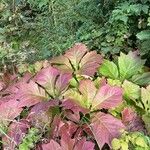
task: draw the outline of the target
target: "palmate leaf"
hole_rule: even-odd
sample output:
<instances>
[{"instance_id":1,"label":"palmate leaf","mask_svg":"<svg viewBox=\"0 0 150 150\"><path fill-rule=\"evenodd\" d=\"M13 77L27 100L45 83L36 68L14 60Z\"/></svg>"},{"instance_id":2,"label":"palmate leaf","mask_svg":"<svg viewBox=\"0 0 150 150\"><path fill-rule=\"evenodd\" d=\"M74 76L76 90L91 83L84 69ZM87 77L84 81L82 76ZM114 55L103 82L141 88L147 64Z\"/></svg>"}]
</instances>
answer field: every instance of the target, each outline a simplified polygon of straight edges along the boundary
<instances>
[{"instance_id":1,"label":"palmate leaf","mask_svg":"<svg viewBox=\"0 0 150 150\"><path fill-rule=\"evenodd\" d=\"M52 65L56 67L65 72L70 72L70 73L74 72L75 74L84 75L93 76L95 73L97 69L102 62L102 58L101 55L97 54L96 51L89 52L87 48L84 44L78 43L77 43L64 54L64 56L61 56L54 58L50 61Z\"/></svg>"},{"instance_id":2,"label":"palmate leaf","mask_svg":"<svg viewBox=\"0 0 150 150\"><path fill-rule=\"evenodd\" d=\"M69 98L75 102L79 105L83 107L88 109L95 110L104 108L107 109L115 107L119 105L122 101L122 89L118 87L114 86L109 86L111 85L106 84L101 87L100 86L97 90L94 84L95 83L90 80L83 80L80 82L79 89L80 92L74 90L67 92L65 96L68 98Z\"/></svg>"},{"instance_id":3,"label":"palmate leaf","mask_svg":"<svg viewBox=\"0 0 150 150\"><path fill-rule=\"evenodd\" d=\"M121 80L128 79L132 77L132 76L137 74L142 68L145 62L145 61L140 59L134 52L130 52L126 55L122 53L121 53L119 58L118 59L118 63L120 76Z\"/></svg>"},{"instance_id":4,"label":"palmate leaf","mask_svg":"<svg viewBox=\"0 0 150 150\"><path fill-rule=\"evenodd\" d=\"M35 81L46 89L51 96L55 97L61 94L61 92L62 92L68 87L70 79L71 79L71 74L69 73L62 73L57 69L50 66L50 67L45 68L40 71L35 77Z\"/></svg>"},{"instance_id":5,"label":"palmate leaf","mask_svg":"<svg viewBox=\"0 0 150 150\"><path fill-rule=\"evenodd\" d=\"M97 143L100 149L104 146L105 142L106 143L111 147L111 143L112 139L118 137L120 134L120 130L124 128L124 126L121 121L108 114L105 114L100 112L100 113L95 114L95 115L92 120L90 125L91 127L92 132Z\"/></svg>"}]
</instances>

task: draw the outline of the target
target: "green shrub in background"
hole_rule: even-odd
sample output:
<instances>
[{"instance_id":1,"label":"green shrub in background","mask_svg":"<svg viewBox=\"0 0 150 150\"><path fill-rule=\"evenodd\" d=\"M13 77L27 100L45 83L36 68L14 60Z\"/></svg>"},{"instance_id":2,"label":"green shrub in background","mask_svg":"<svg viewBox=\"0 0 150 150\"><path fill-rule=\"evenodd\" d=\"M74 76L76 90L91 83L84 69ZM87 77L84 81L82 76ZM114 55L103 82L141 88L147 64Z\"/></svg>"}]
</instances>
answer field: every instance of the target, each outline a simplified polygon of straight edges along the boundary
<instances>
[{"instance_id":1,"label":"green shrub in background","mask_svg":"<svg viewBox=\"0 0 150 150\"><path fill-rule=\"evenodd\" d=\"M3 65L11 63L18 64L24 62L31 62L51 57L59 54L77 42L82 42L88 45L89 49L94 49L105 54L118 54L120 50L127 52L132 49L139 49L143 57L149 58L150 26L150 7L150 0L92 0L68 0L70 1L62 0L0 0L0 59L3 63Z\"/></svg>"}]
</instances>

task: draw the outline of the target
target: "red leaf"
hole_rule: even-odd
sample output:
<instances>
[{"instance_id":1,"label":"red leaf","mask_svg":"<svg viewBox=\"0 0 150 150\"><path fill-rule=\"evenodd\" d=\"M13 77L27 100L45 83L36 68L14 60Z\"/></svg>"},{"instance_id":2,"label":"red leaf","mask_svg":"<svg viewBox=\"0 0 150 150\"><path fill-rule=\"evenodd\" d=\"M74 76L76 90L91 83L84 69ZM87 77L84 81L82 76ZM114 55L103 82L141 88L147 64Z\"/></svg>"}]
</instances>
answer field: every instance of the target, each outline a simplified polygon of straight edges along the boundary
<instances>
[{"instance_id":1,"label":"red leaf","mask_svg":"<svg viewBox=\"0 0 150 150\"><path fill-rule=\"evenodd\" d=\"M86 108L84 109L88 109L95 110L104 108L107 109L112 108L118 106L122 101L122 89L119 87L113 86L107 85L109 84L104 84L101 88L101 85L98 90L96 88L93 81L89 80L82 80L79 85L79 92L75 90L69 90L67 91L65 96L70 100L74 101L75 103L81 107Z\"/></svg>"},{"instance_id":2,"label":"red leaf","mask_svg":"<svg viewBox=\"0 0 150 150\"><path fill-rule=\"evenodd\" d=\"M99 112L101 113L96 114L92 120L91 127L92 132L95 138L100 149L104 146L105 142L106 143L110 146L111 146L111 143L112 139L118 137L120 134L120 129L123 129L124 127L124 126L121 121L108 114L106 114Z\"/></svg>"}]
</instances>

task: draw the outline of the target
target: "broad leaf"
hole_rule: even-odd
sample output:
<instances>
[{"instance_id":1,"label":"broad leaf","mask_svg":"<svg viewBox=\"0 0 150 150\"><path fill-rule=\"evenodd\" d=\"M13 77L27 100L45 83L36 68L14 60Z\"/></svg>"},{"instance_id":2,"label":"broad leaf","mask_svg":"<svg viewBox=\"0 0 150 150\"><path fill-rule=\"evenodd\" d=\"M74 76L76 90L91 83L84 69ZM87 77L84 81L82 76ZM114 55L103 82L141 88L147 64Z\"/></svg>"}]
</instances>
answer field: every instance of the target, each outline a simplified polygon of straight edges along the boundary
<instances>
[{"instance_id":1,"label":"broad leaf","mask_svg":"<svg viewBox=\"0 0 150 150\"><path fill-rule=\"evenodd\" d=\"M146 72L146 73L135 75L133 76L131 80L135 83L141 86L144 86L150 84L150 72Z\"/></svg>"},{"instance_id":2,"label":"broad leaf","mask_svg":"<svg viewBox=\"0 0 150 150\"><path fill-rule=\"evenodd\" d=\"M86 141L86 139L84 138L78 141L76 140L78 139L71 139L67 134L63 134L63 136L61 138L61 145L59 145L56 141L52 140L47 144L43 144L42 146L43 150L94 150L94 143L90 142L91 141Z\"/></svg>"},{"instance_id":3,"label":"broad leaf","mask_svg":"<svg viewBox=\"0 0 150 150\"><path fill-rule=\"evenodd\" d=\"M122 53L121 53L119 58L118 59L118 63L120 75L121 80L128 79L132 77L132 76L137 74L142 68L145 62L145 61L140 59L135 53L131 52L128 52L130 53L126 55Z\"/></svg>"},{"instance_id":4,"label":"broad leaf","mask_svg":"<svg viewBox=\"0 0 150 150\"><path fill-rule=\"evenodd\" d=\"M83 44L78 43L80 44L75 44L74 47L71 48L67 51L66 52L64 56L68 58L73 66L75 70L78 70L79 66L79 62L80 62L82 58L88 50L86 46Z\"/></svg>"},{"instance_id":5,"label":"broad leaf","mask_svg":"<svg viewBox=\"0 0 150 150\"><path fill-rule=\"evenodd\" d=\"M88 52L82 59L79 65L80 67L79 72L78 70L79 74L84 75L93 76L102 62L102 58L101 55L97 54L96 51L91 51L93 52Z\"/></svg>"},{"instance_id":6,"label":"broad leaf","mask_svg":"<svg viewBox=\"0 0 150 150\"><path fill-rule=\"evenodd\" d=\"M32 80L28 83L24 83L21 85L19 90L17 94L17 98L20 102L19 103L19 107L23 107L25 106L29 107L34 105L44 100L47 100L48 98L46 94L44 89L40 87L34 82Z\"/></svg>"},{"instance_id":7,"label":"broad leaf","mask_svg":"<svg viewBox=\"0 0 150 150\"><path fill-rule=\"evenodd\" d=\"M125 108L122 112L122 121L124 125L125 125L127 130L131 132L138 131L145 132L145 128L143 123L142 118L139 118L141 117L137 115L135 111L131 108Z\"/></svg>"},{"instance_id":8,"label":"broad leaf","mask_svg":"<svg viewBox=\"0 0 150 150\"><path fill-rule=\"evenodd\" d=\"M112 86L116 86L121 87L122 84L120 80L107 79L107 83Z\"/></svg>"},{"instance_id":9,"label":"broad leaf","mask_svg":"<svg viewBox=\"0 0 150 150\"><path fill-rule=\"evenodd\" d=\"M74 149L75 150L94 150L94 143L93 143L90 141L86 141L86 139L84 138L79 141L77 143Z\"/></svg>"},{"instance_id":10,"label":"broad leaf","mask_svg":"<svg viewBox=\"0 0 150 150\"><path fill-rule=\"evenodd\" d=\"M106 77L112 78L113 79L117 79L118 77L118 69L115 63L108 60L105 60L102 65L101 65L99 69L99 73Z\"/></svg>"},{"instance_id":11,"label":"broad leaf","mask_svg":"<svg viewBox=\"0 0 150 150\"><path fill-rule=\"evenodd\" d=\"M122 89L118 87L114 86L111 86L107 84L108 85L105 85L98 89L97 93L93 101L92 102L92 109L101 109L99 108L103 109L102 108L108 109L118 106L122 101Z\"/></svg>"},{"instance_id":12,"label":"broad leaf","mask_svg":"<svg viewBox=\"0 0 150 150\"><path fill-rule=\"evenodd\" d=\"M27 119L31 124L33 126L40 129L46 128L48 125L49 127L49 125L52 120L52 113L54 112L50 112L50 108L57 106L58 106L58 101L54 100L49 100L51 101L44 101L37 104L33 106L29 113L27 117Z\"/></svg>"},{"instance_id":13,"label":"broad leaf","mask_svg":"<svg viewBox=\"0 0 150 150\"><path fill-rule=\"evenodd\" d=\"M19 116L22 110L23 109L19 107L19 102L15 100L11 99L13 100L10 100L7 102L1 104L0 107L0 126L2 127L3 125L6 126L18 116Z\"/></svg>"},{"instance_id":14,"label":"broad leaf","mask_svg":"<svg viewBox=\"0 0 150 150\"><path fill-rule=\"evenodd\" d=\"M150 85L148 86L146 87L148 88L143 88L142 86L141 90L141 98L144 105L145 110L148 112L150 111Z\"/></svg>"},{"instance_id":15,"label":"broad leaf","mask_svg":"<svg viewBox=\"0 0 150 150\"><path fill-rule=\"evenodd\" d=\"M9 149L14 150L17 145L20 144L23 139L24 136L27 132L30 127L29 123L25 120L22 120L18 122L13 122L9 127L7 133L7 137L6 134L4 137L3 135L2 141L4 145L3 146L4 149Z\"/></svg>"},{"instance_id":16,"label":"broad leaf","mask_svg":"<svg viewBox=\"0 0 150 150\"><path fill-rule=\"evenodd\" d=\"M145 124L146 130L147 128L148 135L150 135L150 113L147 113L143 115L142 118Z\"/></svg>"},{"instance_id":17,"label":"broad leaf","mask_svg":"<svg viewBox=\"0 0 150 150\"><path fill-rule=\"evenodd\" d=\"M122 85L124 91L124 95L128 98L132 99L133 100L138 99L140 96L140 87L137 85L129 81L125 80Z\"/></svg>"},{"instance_id":18,"label":"broad leaf","mask_svg":"<svg viewBox=\"0 0 150 150\"><path fill-rule=\"evenodd\" d=\"M100 149L104 146L105 143L109 145L111 148L111 143L112 139L118 137L120 134L120 130L124 128L124 126L121 121L108 114L106 114L99 112L101 113L97 113L92 120L92 122L90 126L91 126L91 129L93 133L95 139Z\"/></svg>"},{"instance_id":19,"label":"broad leaf","mask_svg":"<svg viewBox=\"0 0 150 150\"><path fill-rule=\"evenodd\" d=\"M94 84L95 83L90 81L92 80L83 80L80 82L79 89L80 91L83 96L83 100L84 99L86 100L84 101L87 108L89 108L91 104L91 103L93 100L96 94L97 90Z\"/></svg>"},{"instance_id":20,"label":"broad leaf","mask_svg":"<svg viewBox=\"0 0 150 150\"><path fill-rule=\"evenodd\" d=\"M43 144L42 147L43 150L53 150L51 149L58 150L63 150L59 144L53 140L52 140L47 144Z\"/></svg>"}]
</instances>

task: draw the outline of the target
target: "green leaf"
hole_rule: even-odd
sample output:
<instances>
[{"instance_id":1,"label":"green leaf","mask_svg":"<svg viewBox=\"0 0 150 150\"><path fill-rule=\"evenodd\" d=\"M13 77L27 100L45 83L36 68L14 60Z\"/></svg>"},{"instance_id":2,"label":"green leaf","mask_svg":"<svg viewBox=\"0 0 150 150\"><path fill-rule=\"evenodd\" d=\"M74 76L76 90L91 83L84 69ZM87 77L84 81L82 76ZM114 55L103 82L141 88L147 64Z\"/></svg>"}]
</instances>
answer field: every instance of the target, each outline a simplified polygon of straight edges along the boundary
<instances>
[{"instance_id":1,"label":"green leaf","mask_svg":"<svg viewBox=\"0 0 150 150\"><path fill-rule=\"evenodd\" d=\"M120 75L121 80L128 79L132 77L132 76L137 74L142 68L145 63L145 60L141 60L138 56L136 56L134 52L129 52L129 54L125 55L127 54L121 53L119 58L118 59L118 63Z\"/></svg>"},{"instance_id":2,"label":"green leaf","mask_svg":"<svg viewBox=\"0 0 150 150\"><path fill-rule=\"evenodd\" d=\"M127 143L124 141L122 141L121 144L121 149L124 150L129 150L128 147L128 143Z\"/></svg>"},{"instance_id":3,"label":"green leaf","mask_svg":"<svg viewBox=\"0 0 150 150\"><path fill-rule=\"evenodd\" d=\"M121 86L121 81L119 80L107 79L108 84L112 86Z\"/></svg>"},{"instance_id":4,"label":"green leaf","mask_svg":"<svg viewBox=\"0 0 150 150\"><path fill-rule=\"evenodd\" d=\"M135 144L144 148L148 148L147 142L142 136L138 136L140 137L137 137L135 142L137 143Z\"/></svg>"},{"instance_id":5,"label":"green leaf","mask_svg":"<svg viewBox=\"0 0 150 150\"><path fill-rule=\"evenodd\" d=\"M120 149L121 146L120 141L119 139L115 138L112 140L112 144L111 142L113 150L117 150Z\"/></svg>"},{"instance_id":6,"label":"green leaf","mask_svg":"<svg viewBox=\"0 0 150 150\"><path fill-rule=\"evenodd\" d=\"M105 60L103 64L101 65L99 69L99 73L103 75L104 76L109 77L113 79L117 79L118 77L118 69L114 62L108 61L110 60Z\"/></svg>"},{"instance_id":7,"label":"green leaf","mask_svg":"<svg viewBox=\"0 0 150 150\"><path fill-rule=\"evenodd\" d=\"M129 81L125 80L123 83L122 88L123 86L124 91L124 95L129 98L133 100L138 99L140 96L140 87L137 85Z\"/></svg>"},{"instance_id":8,"label":"green leaf","mask_svg":"<svg viewBox=\"0 0 150 150\"><path fill-rule=\"evenodd\" d=\"M143 40L149 40L150 38L150 30L144 30L140 32L136 35L138 39Z\"/></svg>"},{"instance_id":9,"label":"green leaf","mask_svg":"<svg viewBox=\"0 0 150 150\"><path fill-rule=\"evenodd\" d=\"M150 113L147 113L143 115L142 118L145 124L145 126L148 132L149 135L150 133Z\"/></svg>"},{"instance_id":10,"label":"green leaf","mask_svg":"<svg viewBox=\"0 0 150 150\"><path fill-rule=\"evenodd\" d=\"M141 90L141 98L144 105L146 111L150 111L150 85L145 88L142 87Z\"/></svg>"},{"instance_id":11,"label":"green leaf","mask_svg":"<svg viewBox=\"0 0 150 150\"><path fill-rule=\"evenodd\" d=\"M132 77L131 81L141 86L144 86L150 84L150 72L146 72L146 73L135 75Z\"/></svg>"}]
</instances>

